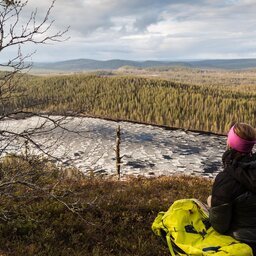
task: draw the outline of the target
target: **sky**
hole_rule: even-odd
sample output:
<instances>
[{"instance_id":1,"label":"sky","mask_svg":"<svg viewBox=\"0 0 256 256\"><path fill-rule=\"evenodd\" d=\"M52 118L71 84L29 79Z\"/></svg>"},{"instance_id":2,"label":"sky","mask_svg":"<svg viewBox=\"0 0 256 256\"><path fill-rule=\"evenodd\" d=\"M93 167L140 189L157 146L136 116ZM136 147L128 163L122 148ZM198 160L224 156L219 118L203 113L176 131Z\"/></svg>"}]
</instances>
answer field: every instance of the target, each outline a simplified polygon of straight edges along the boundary
<instances>
[{"instance_id":1,"label":"sky","mask_svg":"<svg viewBox=\"0 0 256 256\"><path fill-rule=\"evenodd\" d=\"M70 28L63 39L69 37L69 39L62 42L54 42L44 45L35 45L29 44L22 46L23 53L36 52L33 56L33 61L49 62L83 58L101 60L118 59L141 60L163 60L172 61L179 60L256 58L256 0L57 0L51 13L49 21L54 20L49 34ZM21 14L20 22L26 23L31 11L38 9L36 18L39 22L50 5L52 0L30 0ZM3 60L13 53L11 49L0 52Z\"/></svg>"}]
</instances>

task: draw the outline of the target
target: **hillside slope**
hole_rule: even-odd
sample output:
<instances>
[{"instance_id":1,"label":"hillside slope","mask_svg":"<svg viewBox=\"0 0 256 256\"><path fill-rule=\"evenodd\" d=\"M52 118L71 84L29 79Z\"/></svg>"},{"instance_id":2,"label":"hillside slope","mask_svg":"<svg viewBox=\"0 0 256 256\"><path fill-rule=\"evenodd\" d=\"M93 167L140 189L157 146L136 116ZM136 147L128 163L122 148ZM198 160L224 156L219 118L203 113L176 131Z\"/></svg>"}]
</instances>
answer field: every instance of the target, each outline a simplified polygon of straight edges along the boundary
<instances>
[{"instance_id":1,"label":"hillside slope","mask_svg":"<svg viewBox=\"0 0 256 256\"><path fill-rule=\"evenodd\" d=\"M33 69L57 70L68 71L73 71L96 70L114 70L124 66L130 66L138 68L161 67L165 66L167 67L178 66L199 68L207 69L205 68L230 69L241 69L256 68L256 59L240 59L214 60L182 61L155 61L151 60L143 61L121 60L119 59L107 60L103 61L90 59L76 59L70 60L57 62L45 63L33 63Z\"/></svg>"}]
</instances>

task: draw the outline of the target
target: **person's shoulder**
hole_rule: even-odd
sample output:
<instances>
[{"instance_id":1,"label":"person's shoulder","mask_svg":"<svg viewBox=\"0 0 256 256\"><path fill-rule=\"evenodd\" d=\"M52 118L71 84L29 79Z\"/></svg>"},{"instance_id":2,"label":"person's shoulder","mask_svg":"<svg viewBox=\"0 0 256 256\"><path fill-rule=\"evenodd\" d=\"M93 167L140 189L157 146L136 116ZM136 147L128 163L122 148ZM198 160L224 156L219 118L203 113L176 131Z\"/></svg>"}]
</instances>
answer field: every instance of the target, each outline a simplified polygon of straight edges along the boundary
<instances>
[{"instance_id":1,"label":"person's shoulder","mask_svg":"<svg viewBox=\"0 0 256 256\"><path fill-rule=\"evenodd\" d=\"M224 168L224 170L218 173L215 178L214 183L214 184L212 185L217 186L221 188L223 186L231 186L229 185L230 183L232 187L235 182L236 184L236 180L232 177L227 170L227 168Z\"/></svg>"},{"instance_id":2,"label":"person's shoulder","mask_svg":"<svg viewBox=\"0 0 256 256\"><path fill-rule=\"evenodd\" d=\"M213 184L212 191L212 205L215 206L223 204L232 202L235 198L246 191L246 190L243 185L239 182L226 171L223 171L218 174L215 179Z\"/></svg>"},{"instance_id":3,"label":"person's shoulder","mask_svg":"<svg viewBox=\"0 0 256 256\"><path fill-rule=\"evenodd\" d=\"M223 171L219 173L218 174L215 179L212 188L212 206L215 206L231 202L233 197L234 190L238 189L237 188L237 183L231 176L227 174L228 173Z\"/></svg>"},{"instance_id":4,"label":"person's shoulder","mask_svg":"<svg viewBox=\"0 0 256 256\"><path fill-rule=\"evenodd\" d=\"M226 166L223 171L219 172L216 176L213 185L214 188L220 190L224 191L225 190L226 192L231 190L232 191L239 189L239 191L241 186L242 188L242 184L232 175L233 166L229 165L230 166Z\"/></svg>"}]
</instances>

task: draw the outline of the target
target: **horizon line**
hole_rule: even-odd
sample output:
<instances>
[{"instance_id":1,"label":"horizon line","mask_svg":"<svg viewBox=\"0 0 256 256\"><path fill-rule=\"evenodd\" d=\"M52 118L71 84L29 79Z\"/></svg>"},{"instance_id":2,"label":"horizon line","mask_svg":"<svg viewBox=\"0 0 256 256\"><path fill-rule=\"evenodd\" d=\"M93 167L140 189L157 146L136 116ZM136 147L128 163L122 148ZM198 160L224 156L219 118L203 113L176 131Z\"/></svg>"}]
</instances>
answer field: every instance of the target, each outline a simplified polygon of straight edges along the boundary
<instances>
[{"instance_id":1,"label":"horizon line","mask_svg":"<svg viewBox=\"0 0 256 256\"><path fill-rule=\"evenodd\" d=\"M198 59L178 59L172 60L154 59L147 59L143 60L127 59L118 58L108 59L101 59L83 58L76 58L72 59L68 59L52 61L30 61L33 63L48 63L65 62L72 61L87 60L103 62L112 61L122 61L141 62L146 62L150 61L161 62L189 62L194 61L192 62L207 61L230 61L249 60L256 60L256 58L212 58L206 59L208 58Z\"/></svg>"}]
</instances>

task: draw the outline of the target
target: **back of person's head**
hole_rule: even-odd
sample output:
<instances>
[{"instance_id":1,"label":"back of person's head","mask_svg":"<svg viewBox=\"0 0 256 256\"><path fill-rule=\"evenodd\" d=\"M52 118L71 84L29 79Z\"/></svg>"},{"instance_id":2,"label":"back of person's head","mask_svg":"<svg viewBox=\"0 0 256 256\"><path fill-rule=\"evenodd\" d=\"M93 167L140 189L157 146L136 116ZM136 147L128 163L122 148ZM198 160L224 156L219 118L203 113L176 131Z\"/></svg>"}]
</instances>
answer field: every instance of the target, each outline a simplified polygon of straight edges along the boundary
<instances>
[{"instance_id":1,"label":"back of person's head","mask_svg":"<svg viewBox=\"0 0 256 256\"><path fill-rule=\"evenodd\" d=\"M237 135L241 138L250 141L255 141L256 139L256 129L251 126L251 125L244 123L236 123L234 126L234 130Z\"/></svg>"},{"instance_id":2,"label":"back of person's head","mask_svg":"<svg viewBox=\"0 0 256 256\"><path fill-rule=\"evenodd\" d=\"M236 124L232 126L228 134L228 138L227 142L229 147L241 153L249 153L252 151L253 147L256 142L256 129L251 126L251 125L244 123L236 123Z\"/></svg>"}]
</instances>

